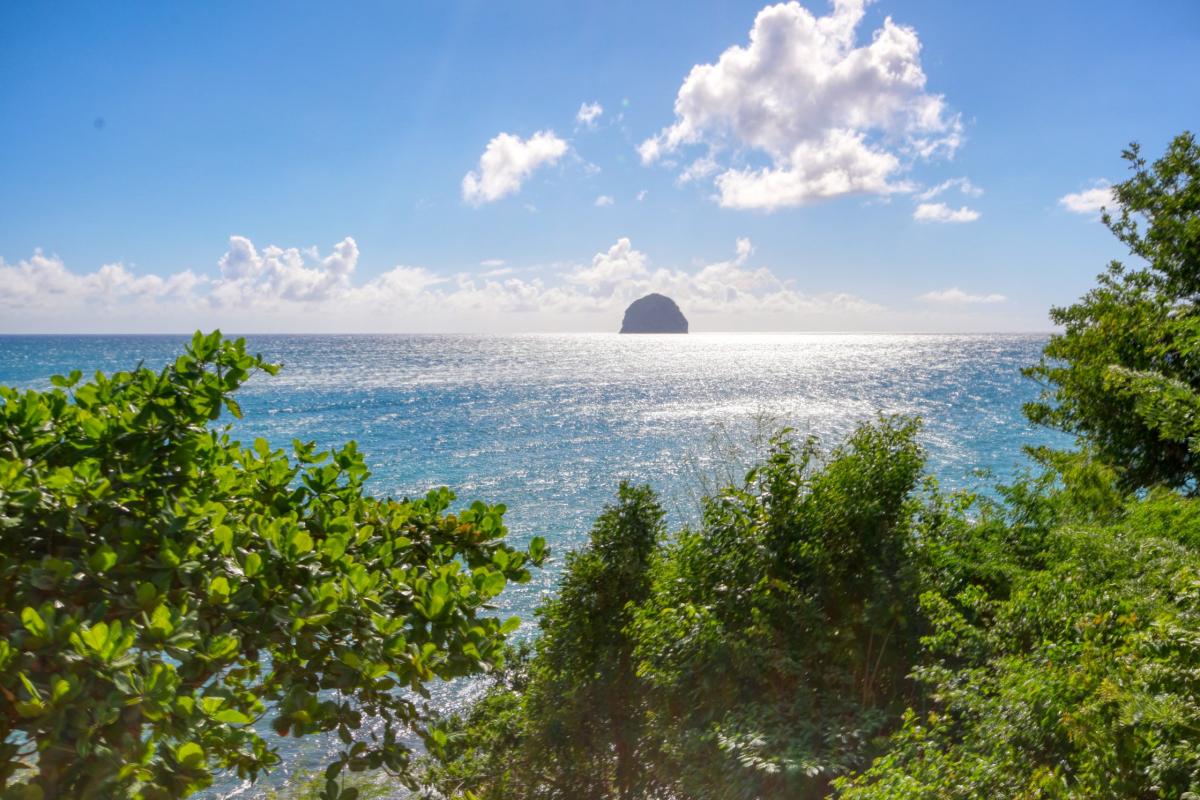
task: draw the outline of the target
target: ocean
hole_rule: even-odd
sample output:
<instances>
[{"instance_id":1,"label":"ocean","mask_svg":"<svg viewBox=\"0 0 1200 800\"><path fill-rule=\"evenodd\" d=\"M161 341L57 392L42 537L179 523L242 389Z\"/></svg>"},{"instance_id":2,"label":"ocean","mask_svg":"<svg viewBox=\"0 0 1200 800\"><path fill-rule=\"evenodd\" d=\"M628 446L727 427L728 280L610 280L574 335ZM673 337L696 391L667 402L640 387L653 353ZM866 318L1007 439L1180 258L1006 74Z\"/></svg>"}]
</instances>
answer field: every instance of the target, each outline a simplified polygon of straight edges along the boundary
<instances>
[{"instance_id":1,"label":"ocean","mask_svg":"<svg viewBox=\"0 0 1200 800\"><path fill-rule=\"evenodd\" d=\"M554 558L528 585L507 588L499 615L519 614L525 622L518 635L531 635L534 607L553 590L564 553L585 543L590 524L623 479L649 483L660 492L674 527L694 520L703 490L740 474L761 450L763 437L783 425L831 444L879 413L921 416L929 470L945 487L983 489L1011 478L1025 465L1024 445L1069 443L1063 435L1032 427L1022 418L1022 404L1037 395L1037 387L1019 371L1037 360L1046 335L698 334L683 336L594 335L535 335L247 336L249 348L284 366L278 376L255 375L237 396L246 416L233 429L247 443L260 435L280 447L296 438L329 446L356 439L372 470L371 491L396 497L420 495L433 486L449 485L464 506L477 499L506 505L510 538L519 545L540 534L552 545ZM141 362L157 369L175 358L189 336L0 336L0 384L45 389L54 373L128 370ZM254 788L223 782L208 797L253 797L298 771L323 767L337 741L282 741L286 767ZM473 690L468 684L438 686L434 698L446 709L466 703Z\"/></svg>"}]
</instances>

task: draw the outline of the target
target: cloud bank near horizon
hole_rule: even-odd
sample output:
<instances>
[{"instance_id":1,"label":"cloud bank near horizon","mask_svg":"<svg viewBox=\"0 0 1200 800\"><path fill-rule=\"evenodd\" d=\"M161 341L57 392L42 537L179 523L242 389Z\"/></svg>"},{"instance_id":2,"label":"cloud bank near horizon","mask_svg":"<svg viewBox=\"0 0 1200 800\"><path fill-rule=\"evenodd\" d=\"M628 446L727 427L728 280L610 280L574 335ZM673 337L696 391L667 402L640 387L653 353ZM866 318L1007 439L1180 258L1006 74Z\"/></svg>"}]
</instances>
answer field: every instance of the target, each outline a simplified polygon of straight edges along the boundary
<instances>
[{"instance_id":1,"label":"cloud bank near horizon","mask_svg":"<svg viewBox=\"0 0 1200 800\"><path fill-rule=\"evenodd\" d=\"M690 270L657 266L625 236L584 262L549 268L497 268L493 260L471 270L443 276L420 266L399 265L367 279L358 279L360 251L354 238L346 237L323 255L317 248L258 246L246 236L232 236L213 273L185 270L165 276L136 274L122 264L106 264L92 272L74 272L58 257L39 251L15 264L0 259L0 308L5 332L123 332L177 331L216 327L258 332L375 332L614 331L627 304L647 293L658 292L675 298L698 330L881 329L904 318L872 300L847 292L806 292L768 267L753 265L754 247L748 238L738 238L731 256Z\"/></svg>"}]
</instances>

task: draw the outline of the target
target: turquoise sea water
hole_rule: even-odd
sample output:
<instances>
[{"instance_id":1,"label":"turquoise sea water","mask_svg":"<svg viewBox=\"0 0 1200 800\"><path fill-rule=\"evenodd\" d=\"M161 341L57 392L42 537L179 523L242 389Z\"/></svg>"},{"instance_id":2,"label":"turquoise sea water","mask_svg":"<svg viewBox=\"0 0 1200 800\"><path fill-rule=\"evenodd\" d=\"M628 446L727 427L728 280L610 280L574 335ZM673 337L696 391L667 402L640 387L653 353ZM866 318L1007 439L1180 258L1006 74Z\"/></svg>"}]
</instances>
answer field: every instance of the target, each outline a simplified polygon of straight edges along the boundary
<instances>
[{"instance_id":1,"label":"turquoise sea water","mask_svg":"<svg viewBox=\"0 0 1200 800\"><path fill-rule=\"evenodd\" d=\"M282 447L295 438L331 445L355 438L373 470L372 491L399 496L420 494L432 486L449 485L464 504L476 499L507 504L510 535L518 544L540 534L552 545L556 558L527 585L507 589L501 615L519 614L529 635L533 608L552 590L565 552L585 541L589 525L623 478L650 483L661 492L676 525L693 517L700 489L728 472L729 453L748 463L756 435L783 423L832 443L876 413L920 415L930 471L950 487L981 487L1009 477L1023 464L1022 445L1063 442L1062 437L1027 425L1020 408L1038 389L1018 371L1038 358L1044 335L695 335L683 336L550 335L478 336L249 336L248 346L285 366L278 376L256 375L238 396L246 416L234 429L246 442L259 435ZM45 388L54 373L126 370L142 362L157 369L175 358L187 336L0 336L0 384ZM273 777L276 784L294 769L321 767L337 745L334 741L282 742L288 769ZM435 700L447 708L465 702L471 686L439 686ZM213 796L254 796L259 790L225 784Z\"/></svg>"}]
</instances>

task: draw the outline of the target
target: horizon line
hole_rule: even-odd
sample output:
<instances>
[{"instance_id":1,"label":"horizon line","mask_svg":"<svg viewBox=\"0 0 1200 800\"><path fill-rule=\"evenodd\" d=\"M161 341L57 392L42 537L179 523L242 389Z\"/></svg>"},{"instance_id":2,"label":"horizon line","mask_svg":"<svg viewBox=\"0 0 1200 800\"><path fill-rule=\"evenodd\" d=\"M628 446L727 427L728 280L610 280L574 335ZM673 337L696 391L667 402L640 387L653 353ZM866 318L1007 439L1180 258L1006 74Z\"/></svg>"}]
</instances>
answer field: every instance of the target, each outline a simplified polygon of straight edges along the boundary
<instances>
[{"instance_id":1,"label":"horizon line","mask_svg":"<svg viewBox=\"0 0 1200 800\"><path fill-rule=\"evenodd\" d=\"M399 331L377 332L349 331L222 331L223 335L229 337L270 336L476 336L585 336L606 335L636 338L651 336L676 337L719 335L936 335L955 336L970 335L990 336L1053 335L1058 330L968 330L956 331L848 329L844 330L709 330L684 333L623 333L611 331L509 331L495 332L473 331ZM205 329L198 328L188 331L168 331L146 332L131 331L97 332L45 331L37 332L0 332L0 337L50 337L69 336L92 337L115 336L125 337L138 336L153 336L170 337L191 336L196 332L210 333L221 328Z\"/></svg>"}]
</instances>

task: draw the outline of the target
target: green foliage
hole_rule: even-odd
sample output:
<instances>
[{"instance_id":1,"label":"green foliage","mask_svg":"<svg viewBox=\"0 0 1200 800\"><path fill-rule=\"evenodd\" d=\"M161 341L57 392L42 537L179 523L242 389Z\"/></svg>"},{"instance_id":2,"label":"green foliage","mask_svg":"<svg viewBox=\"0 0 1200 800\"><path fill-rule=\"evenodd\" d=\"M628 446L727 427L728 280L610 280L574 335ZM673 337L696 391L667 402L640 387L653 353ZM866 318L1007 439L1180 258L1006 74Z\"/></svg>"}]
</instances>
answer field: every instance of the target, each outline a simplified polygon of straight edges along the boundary
<instances>
[{"instance_id":1,"label":"green foliage","mask_svg":"<svg viewBox=\"0 0 1200 800\"><path fill-rule=\"evenodd\" d=\"M253 778L279 761L252 725L267 713L281 736L336 732L347 745L328 771L324 798L355 796L335 780L343 769L385 768L404 776L411 756L400 736L413 729L432 747L440 735L417 704L426 683L501 668L507 627L484 612L508 581L526 581L532 557L504 545L503 506L474 505L457 514L448 511L454 495L442 488L411 502L374 498L363 493L368 471L353 443L327 453L295 441L291 458L261 439L244 448L214 424L224 411L241 416L233 392L256 370L273 374L278 369L217 334L195 336L185 354L160 372L140 368L81 384L79 372L56 380L48 393L0 388L0 782L6 797L182 797L210 784L214 770ZM356 741L352 736L369 717L383 720L374 736Z\"/></svg>"},{"instance_id":2,"label":"green foliage","mask_svg":"<svg viewBox=\"0 0 1200 800\"><path fill-rule=\"evenodd\" d=\"M506 673L466 716L449 722L451 733L442 765L431 765L425 780L445 795L455 797L469 790L480 798L629 798L645 796L646 766L654 756L646 751L643 730L644 687L636 671L628 629L634 609L650 592L649 566L663 533L663 511L650 488L620 484L616 503L605 509L593 526L587 549L568 555L558 596L538 609L541 634L534 651L517 657Z\"/></svg>"},{"instance_id":3,"label":"green foliage","mask_svg":"<svg viewBox=\"0 0 1200 800\"><path fill-rule=\"evenodd\" d=\"M1119 469L1125 486L1135 488L1159 485L1199 489L1200 461L1200 320L1195 303L1200 291L1200 146L1190 133L1175 138L1162 158L1148 166L1136 144L1123 154L1134 174L1126 181L1113 187L1117 206L1103 214L1104 223L1146 266L1132 270L1114 261L1094 289L1072 307L1052 309L1051 317L1064 331L1052 337L1039 364L1026 371L1046 386L1041 400L1026 407L1031 420L1076 434L1103 460Z\"/></svg>"},{"instance_id":4,"label":"green foliage","mask_svg":"<svg viewBox=\"0 0 1200 800\"><path fill-rule=\"evenodd\" d=\"M830 778L868 762L874 738L887 729L911 692L906 677L916 653L918 629L912 551L917 544L914 494L923 466L914 423L891 419L862 427L819 466L812 441L798 448L781 436L765 464L750 473L743 487L727 489L706 502L701 527L683 533L665 550L655 570L653 595L638 611L635 626L640 669L650 684L652 716L663 754L655 766L660 784L672 786L675 796L701 798L819 797Z\"/></svg>"},{"instance_id":5,"label":"green foliage","mask_svg":"<svg viewBox=\"0 0 1200 800\"><path fill-rule=\"evenodd\" d=\"M1045 385L1041 400L1026 407L1031 419L1078 435L1078 453L1034 452L1049 472L1002 489L1000 502L975 500L927 534L920 602L929 627L914 674L923 701L908 710L885 751L864 774L840 778L836 789L845 798L1191 798L1200 796L1200 531L1200 499L1196 499L1200 444L1200 319L1195 312L1200 285L1200 148L1191 134L1183 134L1154 165L1147 165L1135 144L1125 154L1134 175L1114 188L1118 211L1103 214L1104 223L1146 266L1132 271L1115 262L1080 303L1052 311L1052 319L1065 328L1048 343L1041 363L1026 371Z\"/></svg>"},{"instance_id":6,"label":"green foliage","mask_svg":"<svg viewBox=\"0 0 1200 800\"><path fill-rule=\"evenodd\" d=\"M557 765L556 797L602 797L610 785L615 798L642 796L644 768L651 755L641 749L643 686L638 677L628 630L634 608L650 596L650 562L664 533L664 513L651 489L620 484L617 501L600 515L592 530L588 549L569 555L558 596L539 609L541 632L526 700L529 716L537 722L529 733L530 746Z\"/></svg>"},{"instance_id":7,"label":"green foliage","mask_svg":"<svg viewBox=\"0 0 1200 800\"><path fill-rule=\"evenodd\" d=\"M548 772L557 766L529 748L527 734L529 727L524 707L524 699L529 683L529 662L531 655L528 646L517 646L509 653L503 669L491 675L491 683L480 697L470 705L465 713L448 715L438 725L447 734L444 746L418 762L419 782L423 789L416 796L430 800L499 800L503 798L540 798L554 795L543 789L549 779Z\"/></svg>"},{"instance_id":8,"label":"green foliage","mask_svg":"<svg viewBox=\"0 0 1200 800\"><path fill-rule=\"evenodd\" d=\"M337 781L339 791L345 796L347 792L356 800L384 800L395 796L395 783L386 773L378 772L350 774L343 773ZM311 774L303 774L292 779L284 787L267 791L261 800L319 800L328 795L329 781L321 771Z\"/></svg>"},{"instance_id":9,"label":"green foliage","mask_svg":"<svg viewBox=\"0 0 1200 800\"><path fill-rule=\"evenodd\" d=\"M989 519L946 526L921 603L932 629L923 642L926 655L916 673L932 706L924 715L910 710L887 751L865 774L840 782L841 796L855 800L878 798L1193 798L1200 792L1200 592L1200 508L1198 501L1166 493L1130 501L1120 520L1103 524L1053 521L1042 533L1039 549L1017 556L1004 540L1010 529Z\"/></svg>"},{"instance_id":10,"label":"green foliage","mask_svg":"<svg viewBox=\"0 0 1200 800\"><path fill-rule=\"evenodd\" d=\"M528 661L520 661L463 716L449 722L449 746L426 776L434 796L488 798L739 798L816 796L828 787L829 778L868 763L878 736L893 727L913 689L906 677L915 660L919 627L914 554L919 550L922 506L913 499L923 465L913 422L891 419L862 428L820 464L814 442L796 446L784 434L776 438L767 460L741 483L705 500L702 524L665 541L661 510L649 489L621 486L617 503L599 516L586 551L569 556L559 595L540 609L541 634Z\"/></svg>"},{"instance_id":11,"label":"green foliage","mask_svg":"<svg viewBox=\"0 0 1200 800\"><path fill-rule=\"evenodd\" d=\"M911 421L885 420L862 428L823 459L812 442L797 446L780 437L766 461L741 483L707 499L699 527L662 539L644 574L641 557L597 561L599 522L588 550L571 558L561 594L543 609L542 635L530 660L519 659L463 718L455 719L431 797L514 798L845 798L1196 798L1200 792L1200 500L1162 488L1130 496L1117 469L1084 453L1037 452L1046 470L999 488L996 496L946 495L921 482L922 457ZM631 565L627 605L605 604L615 585L594 579L623 563ZM620 729L637 757L635 779L623 785L614 766ZM621 656L631 647L636 673L622 694L605 694L623 676ZM619 701L619 718L604 703Z\"/></svg>"}]
</instances>

